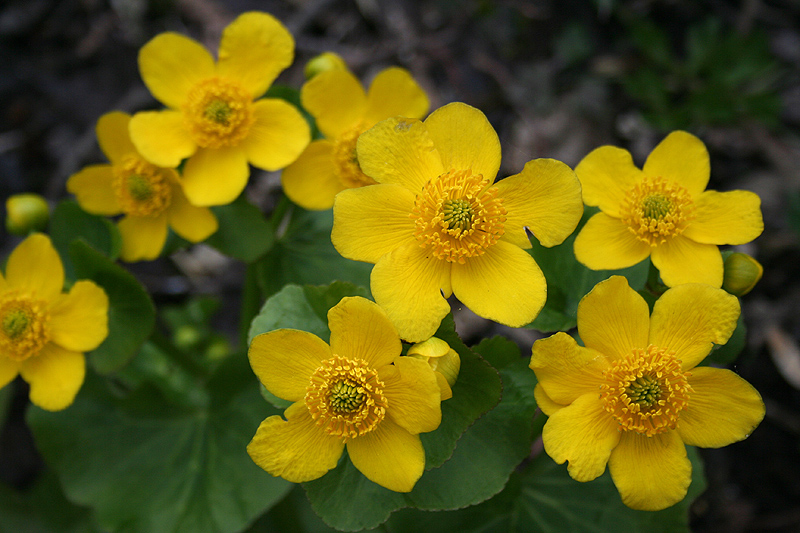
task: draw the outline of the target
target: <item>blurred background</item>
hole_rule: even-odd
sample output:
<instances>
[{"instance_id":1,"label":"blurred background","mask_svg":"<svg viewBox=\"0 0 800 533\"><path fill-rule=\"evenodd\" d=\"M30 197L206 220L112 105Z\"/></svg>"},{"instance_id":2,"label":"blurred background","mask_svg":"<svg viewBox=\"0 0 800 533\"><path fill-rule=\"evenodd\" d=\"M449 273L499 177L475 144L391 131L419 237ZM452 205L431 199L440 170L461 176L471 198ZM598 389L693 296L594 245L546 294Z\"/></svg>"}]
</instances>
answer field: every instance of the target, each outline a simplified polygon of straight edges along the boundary
<instances>
[{"instance_id":1,"label":"blurred background","mask_svg":"<svg viewBox=\"0 0 800 533\"><path fill-rule=\"evenodd\" d=\"M276 82L299 89L306 61L325 50L339 53L363 81L391 64L407 67L427 92L434 108L456 100L482 109L499 134L504 152L500 177L518 172L530 158L552 157L574 167L587 152L606 143L630 149L637 165L670 130L686 129L705 141L711 156L711 190L748 189L760 195L766 228L761 238L737 249L753 256L765 266L763 280L741 300L748 334L745 349L733 368L763 394L767 409L766 419L748 440L720 450L704 450L709 487L692 507L691 528L698 532L800 532L800 316L800 3L796 0L576 0L506 1L397 0L4 0L0 6L0 200L14 193L37 192L52 204L66 196L66 179L86 164L105 162L93 133L96 120L109 110L137 111L158 106L140 80L136 62L139 47L159 32L174 31L189 35L216 51L221 30L240 12L257 9L273 13L296 36L296 61ZM236 309L243 267L201 245L157 261L129 266L158 302L179 302L198 294L223 294L223 308ZM43 467L23 418L28 394L20 389L0 407L0 483L23 490L31 484ZM280 193L279 174L253 170L247 194L254 203L269 212ZM492 326L463 315L459 329L468 345L491 332ZM5 257L20 239L0 231L0 257ZM235 313L220 313L220 327L235 330ZM523 331L515 339L530 344Z\"/></svg>"}]
</instances>

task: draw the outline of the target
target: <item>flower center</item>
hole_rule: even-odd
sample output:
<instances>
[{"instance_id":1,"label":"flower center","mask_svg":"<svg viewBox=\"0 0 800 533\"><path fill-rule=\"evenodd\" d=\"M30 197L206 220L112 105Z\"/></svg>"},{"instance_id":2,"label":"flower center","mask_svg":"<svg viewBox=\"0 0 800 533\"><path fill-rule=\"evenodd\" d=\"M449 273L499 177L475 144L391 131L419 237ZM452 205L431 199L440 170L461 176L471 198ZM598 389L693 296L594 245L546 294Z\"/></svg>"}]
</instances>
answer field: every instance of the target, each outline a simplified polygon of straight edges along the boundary
<instances>
[{"instance_id":1,"label":"flower center","mask_svg":"<svg viewBox=\"0 0 800 533\"><path fill-rule=\"evenodd\" d=\"M372 431L384 419L388 403L382 391L384 385L378 378L377 371L369 367L366 361L360 359L352 360L335 355L330 359L322 362L311 377L304 401L317 425L321 426L328 435L341 437L346 441Z\"/></svg>"},{"instance_id":2,"label":"flower center","mask_svg":"<svg viewBox=\"0 0 800 533\"><path fill-rule=\"evenodd\" d=\"M421 242L421 246L430 248L435 257L451 262L465 263L465 258L481 255L503 236L506 211L502 204L502 199L496 198L498 187L489 187L490 182L479 175L472 174L471 170L456 171L452 170L425 184L421 193L417 195L414 208L409 216L415 220L415 236Z\"/></svg>"},{"instance_id":3,"label":"flower center","mask_svg":"<svg viewBox=\"0 0 800 533\"><path fill-rule=\"evenodd\" d=\"M126 214L141 217L154 217L159 215L170 205L172 193L170 185L162 169L153 165L136 155L128 155L123 158L121 163L113 167L114 178L113 185L114 190L123 212Z\"/></svg>"},{"instance_id":4,"label":"flower center","mask_svg":"<svg viewBox=\"0 0 800 533\"><path fill-rule=\"evenodd\" d=\"M651 436L675 428L679 418L679 414L688 404L689 395L692 389L688 382L691 373L681 371L680 360L675 358L674 353L651 345L646 349L635 349L628 357L614 361L609 369L604 372L605 381L601 386L601 397L605 410L613 416L623 429Z\"/></svg>"},{"instance_id":5,"label":"flower center","mask_svg":"<svg viewBox=\"0 0 800 533\"><path fill-rule=\"evenodd\" d=\"M357 139L366 128L362 123L358 125L344 132L339 138L335 140L332 155L336 174L343 186L349 188L353 188L376 184L377 182L363 173L358 162L356 150Z\"/></svg>"},{"instance_id":6,"label":"flower center","mask_svg":"<svg viewBox=\"0 0 800 533\"><path fill-rule=\"evenodd\" d=\"M683 187L675 183L660 177L652 178L646 177L626 193L622 208L622 220L633 234L640 240L654 246L665 242L669 238L681 234L695 217L695 208L689 192Z\"/></svg>"},{"instance_id":7,"label":"flower center","mask_svg":"<svg viewBox=\"0 0 800 533\"><path fill-rule=\"evenodd\" d=\"M193 139L200 147L213 149L236 145L246 137L254 121L252 106L252 95L237 84L228 80L216 77L203 80L190 89L183 107L184 122Z\"/></svg>"},{"instance_id":8,"label":"flower center","mask_svg":"<svg viewBox=\"0 0 800 533\"><path fill-rule=\"evenodd\" d=\"M5 294L0 301L0 353L16 361L22 361L39 352L50 339L49 324L49 317L46 302L20 295L16 290Z\"/></svg>"}]
</instances>

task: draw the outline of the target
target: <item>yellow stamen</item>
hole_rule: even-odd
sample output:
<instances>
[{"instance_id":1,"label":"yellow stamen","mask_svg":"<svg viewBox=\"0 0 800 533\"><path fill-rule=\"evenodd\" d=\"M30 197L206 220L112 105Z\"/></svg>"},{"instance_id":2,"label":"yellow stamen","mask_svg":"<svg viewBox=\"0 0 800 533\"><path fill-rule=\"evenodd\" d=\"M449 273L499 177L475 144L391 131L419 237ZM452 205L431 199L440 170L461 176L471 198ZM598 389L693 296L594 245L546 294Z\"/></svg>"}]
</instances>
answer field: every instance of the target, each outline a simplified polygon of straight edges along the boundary
<instances>
[{"instance_id":1,"label":"yellow stamen","mask_svg":"<svg viewBox=\"0 0 800 533\"><path fill-rule=\"evenodd\" d=\"M660 177L653 178L645 177L642 181L628 191L622 204L621 219L638 239L653 246L666 242L669 238L681 234L695 217L695 211L694 204L688 191L680 185Z\"/></svg>"},{"instance_id":2,"label":"yellow stamen","mask_svg":"<svg viewBox=\"0 0 800 533\"><path fill-rule=\"evenodd\" d=\"M465 258L481 255L504 235L504 227L506 211L502 204L502 199L496 197L498 191L498 187L490 187L491 183L480 175L475 175L469 170L452 170L425 184L421 193L417 195L414 208L410 215L416 226L415 235L423 247L429 247L435 257L451 262L466 263Z\"/></svg>"},{"instance_id":3,"label":"yellow stamen","mask_svg":"<svg viewBox=\"0 0 800 533\"><path fill-rule=\"evenodd\" d=\"M378 378L377 371L369 367L365 360L352 360L335 355L330 359L322 362L311 377L304 401L317 425L321 426L328 435L342 437L345 441L365 434L375 429L385 416L388 403L382 391L384 385Z\"/></svg>"},{"instance_id":4,"label":"yellow stamen","mask_svg":"<svg viewBox=\"0 0 800 533\"><path fill-rule=\"evenodd\" d=\"M114 176L113 187L122 210L126 214L141 217L154 217L159 215L170 205L172 192L164 171L134 154L129 154L124 157L121 162L113 167Z\"/></svg>"},{"instance_id":5,"label":"yellow stamen","mask_svg":"<svg viewBox=\"0 0 800 533\"><path fill-rule=\"evenodd\" d=\"M356 146L358 138L362 132L366 129L364 124L359 124L345 132L335 140L332 154L335 172L343 186L349 188L353 188L376 184L377 182L363 173L358 162L356 150Z\"/></svg>"},{"instance_id":6,"label":"yellow stamen","mask_svg":"<svg viewBox=\"0 0 800 533\"><path fill-rule=\"evenodd\" d=\"M200 147L213 149L238 145L247 135L254 121L252 106L252 95L235 82L216 77L203 80L190 89L183 107L184 122L193 139Z\"/></svg>"},{"instance_id":7,"label":"yellow stamen","mask_svg":"<svg viewBox=\"0 0 800 533\"><path fill-rule=\"evenodd\" d=\"M605 381L601 386L601 397L605 410L611 414L625 431L633 431L650 436L676 428L680 412L687 406L691 389L687 379L692 374L682 371L680 360L676 359L674 352L669 352L651 345L646 349L635 349L628 357L614 361L611 366L604 374Z\"/></svg>"},{"instance_id":8,"label":"yellow stamen","mask_svg":"<svg viewBox=\"0 0 800 533\"><path fill-rule=\"evenodd\" d=\"M21 294L16 291L9 291L0 298L0 355L4 355L16 361L22 361L38 353L50 339L49 315L46 302Z\"/></svg>"}]
</instances>

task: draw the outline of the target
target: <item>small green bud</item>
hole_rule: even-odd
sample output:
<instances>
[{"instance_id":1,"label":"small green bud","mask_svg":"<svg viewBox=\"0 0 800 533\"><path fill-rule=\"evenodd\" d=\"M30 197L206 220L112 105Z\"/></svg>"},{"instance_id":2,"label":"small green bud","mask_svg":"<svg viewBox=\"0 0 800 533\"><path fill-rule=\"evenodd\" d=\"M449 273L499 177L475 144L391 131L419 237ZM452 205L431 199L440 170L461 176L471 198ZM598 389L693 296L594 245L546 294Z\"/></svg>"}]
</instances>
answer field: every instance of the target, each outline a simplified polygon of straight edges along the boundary
<instances>
[{"instance_id":1,"label":"small green bud","mask_svg":"<svg viewBox=\"0 0 800 533\"><path fill-rule=\"evenodd\" d=\"M738 297L745 295L754 287L761 278L763 273L763 268L761 264L752 257L746 254L735 252L728 256L724 262L724 271L723 288L728 292Z\"/></svg>"},{"instance_id":2,"label":"small green bud","mask_svg":"<svg viewBox=\"0 0 800 533\"><path fill-rule=\"evenodd\" d=\"M202 335L200 331L195 326L186 324L178 327L173 334L173 342L175 346L182 350L189 350L197 346L201 339Z\"/></svg>"},{"instance_id":3,"label":"small green bud","mask_svg":"<svg viewBox=\"0 0 800 533\"><path fill-rule=\"evenodd\" d=\"M12 234L19 235L26 235L33 232L44 231L49 221L49 207L45 199L39 195L31 193L24 193L9 197L6 202L7 215L6 222L7 231Z\"/></svg>"},{"instance_id":4,"label":"small green bud","mask_svg":"<svg viewBox=\"0 0 800 533\"><path fill-rule=\"evenodd\" d=\"M347 66L343 59L338 55L332 52L325 52L316 56L307 62L304 69L304 73L307 80L309 80L320 73L332 70L348 70Z\"/></svg>"},{"instance_id":5,"label":"small green bud","mask_svg":"<svg viewBox=\"0 0 800 533\"><path fill-rule=\"evenodd\" d=\"M215 361L223 359L227 357L231 354L231 348L229 342L224 338L215 338L212 342L210 342L205 351L205 358L209 361Z\"/></svg>"}]
</instances>

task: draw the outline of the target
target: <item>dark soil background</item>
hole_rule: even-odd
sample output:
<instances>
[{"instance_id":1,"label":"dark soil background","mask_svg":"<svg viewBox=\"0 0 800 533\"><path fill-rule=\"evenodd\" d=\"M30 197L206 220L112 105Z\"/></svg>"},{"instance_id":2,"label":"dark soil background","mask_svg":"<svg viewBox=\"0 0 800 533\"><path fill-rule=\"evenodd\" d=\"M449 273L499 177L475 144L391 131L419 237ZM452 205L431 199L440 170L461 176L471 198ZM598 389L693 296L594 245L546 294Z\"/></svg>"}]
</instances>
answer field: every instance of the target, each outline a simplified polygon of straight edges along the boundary
<instances>
[{"instance_id":1,"label":"dark soil background","mask_svg":"<svg viewBox=\"0 0 800 533\"><path fill-rule=\"evenodd\" d=\"M499 134L503 148L501 176L516 173L533 157L553 157L573 166L593 148L610 143L630 149L638 165L670 129L686 128L704 140L712 157L711 189L748 189L760 194L766 227L762 237L739 249L756 257L765 267L764 278L743 301L749 341L734 369L762 393L768 410L764 421L748 440L723 449L704 451L709 488L692 506L692 529L698 532L800 532L800 188L800 3L796 0L537 1L359 0L4 0L0 5L0 197L22 192L38 192L53 204L66 196L65 179L88 163L106 162L97 145L93 128L99 116L111 110L135 111L158 106L140 80L136 60L138 48L157 33L169 30L192 36L216 51L221 30L240 12L257 9L272 13L285 23L297 41L296 61L277 81L299 89L306 60L328 49L339 53L363 80L390 64L407 67L428 93L433 107L460 100L483 110ZM158 300L178 300L194 293L237 295L242 269L202 246L160 260L130 267ZM22 418L28 394L18 379L10 415L0 433L0 482L21 488L28 486L42 467ZM254 202L269 210L279 190L279 175L254 170L248 192ZM491 326L463 315L458 329L468 342L490 332ZM20 239L0 232L0 256L5 257ZM531 346L526 333L502 331Z\"/></svg>"}]
</instances>

